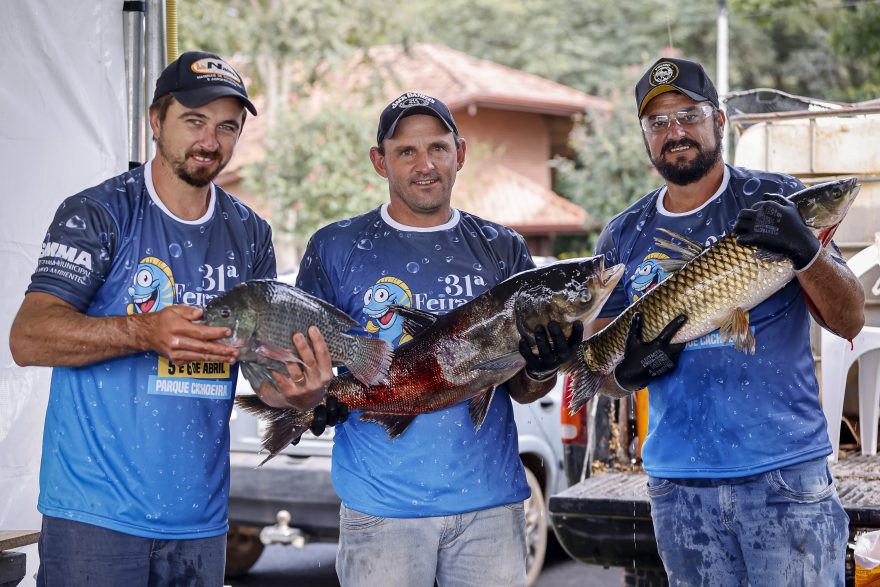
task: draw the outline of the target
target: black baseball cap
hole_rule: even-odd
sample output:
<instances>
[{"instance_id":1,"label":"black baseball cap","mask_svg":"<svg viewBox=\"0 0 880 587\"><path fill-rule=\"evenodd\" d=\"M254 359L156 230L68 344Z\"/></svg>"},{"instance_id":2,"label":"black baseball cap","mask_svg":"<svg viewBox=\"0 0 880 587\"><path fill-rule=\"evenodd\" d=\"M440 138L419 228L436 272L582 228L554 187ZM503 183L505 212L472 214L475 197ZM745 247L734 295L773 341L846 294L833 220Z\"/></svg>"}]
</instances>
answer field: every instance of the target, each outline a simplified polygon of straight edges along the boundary
<instances>
[{"instance_id":1,"label":"black baseball cap","mask_svg":"<svg viewBox=\"0 0 880 587\"><path fill-rule=\"evenodd\" d=\"M253 115L258 113L249 98L242 78L232 67L216 54L198 51L190 51L182 54L164 69L157 80L153 102L170 93L179 103L194 109L220 98L229 96L238 98Z\"/></svg>"},{"instance_id":2,"label":"black baseball cap","mask_svg":"<svg viewBox=\"0 0 880 587\"><path fill-rule=\"evenodd\" d=\"M663 93L670 91L678 91L696 101L709 101L718 109L719 103L717 92L711 80L701 65L695 62L676 58L661 58L650 67L635 86L635 94L639 117L650 100Z\"/></svg>"},{"instance_id":3,"label":"black baseball cap","mask_svg":"<svg viewBox=\"0 0 880 587\"><path fill-rule=\"evenodd\" d=\"M434 116L442 121L449 131L457 135L458 133L457 127L450 111L446 105L438 99L416 92L406 92L391 102L383 111L380 117L377 134L377 145L381 146L383 139L392 137L400 120L405 117L416 114L425 114Z\"/></svg>"}]
</instances>

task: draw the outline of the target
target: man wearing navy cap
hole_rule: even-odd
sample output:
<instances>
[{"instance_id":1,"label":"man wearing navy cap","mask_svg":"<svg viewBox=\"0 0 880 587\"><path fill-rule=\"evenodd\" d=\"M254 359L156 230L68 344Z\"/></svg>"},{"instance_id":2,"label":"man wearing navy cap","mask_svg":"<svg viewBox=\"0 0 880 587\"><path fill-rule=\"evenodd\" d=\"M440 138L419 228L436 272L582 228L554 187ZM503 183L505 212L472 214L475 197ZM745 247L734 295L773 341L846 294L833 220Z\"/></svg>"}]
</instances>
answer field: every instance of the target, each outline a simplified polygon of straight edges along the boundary
<instances>
[{"instance_id":1,"label":"man wearing navy cap","mask_svg":"<svg viewBox=\"0 0 880 587\"><path fill-rule=\"evenodd\" d=\"M525 347L526 368L495 393L483 426L475 432L466 403L413 418L404 433L391 442L383 426L359 418L358 412L336 428L332 459L333 485L342 502L337 570L342 585L359 587L430 586L437 580L442 586L523 586L526 582L526 546L523 501L530 493L519 454L511 398L524 403L543 397L553 386L559 366L570 358L583 333L577 328L567 341L555 321L533 333L543 351L537 354ZM364 324L367 331L397 346L407 340L401 317L389 307L393 303L440 315L470 300L506 278L535 266L522 237L512 230L451 207L451 196L456 177L465 162L466 145L447 106L434 97L409 91L391 102L382 112L370 158L377 173L388 180L390 202L359 216L330 224L313 235L301 262L297 286L333 304Z\"/></svg>"},{"instance_id":2,"label":"man wearing navy cap","mask_svg":"<svg viewBox=\"0 0 880 587\"><path fill-rule=\"evenodd\" d=\"M649 159L666 182L612 219L600 235L596 250L615 263L624 263L633 279L622 279L590 330L597 332L668 275L655 260L681 254L655 245L655 236L668 241L670 231L682 235L675 240L701 248L732 232L742 241L791 258L797 276L786 287L750 311L745 326L752 330L758 350L753 356L735 350L731 343L718 343L717 331L686 345L670 342L687 318L676 317L654 341L642 341L639 314L632 320L626 353L602 393L620 397L648 387L650 410L647 436L642 452L657 542L671 585L739 586L744 585L843 585L848 519L838 499L826 460L831 448L818 398L818 387L810 343L810 312L802 294L808 294L829 329L848 339L858 333L864 323L864 292L835 247L823 248L805 225L794 205L783 197L804 187L793 176L725 166L720 153L725 120L714 85L700 64L682 59L662 58L648 69L635 87L637 113Z\"/></svg>"},{"instance_id":3,"label":"man wearing navy cap","mask_svg":"<svg viewBox=\"0 0 880 587\"><path fill-rule=\"evenodd\" d=\"M241 202L211 182L231 158L245 120L245 109L256 115L240 75L216 54L187 52L167 67L158 79L149 118L158 152L150 162L64 200L48 229L36 269L11 330L10 347L17 364L54 366L44 433L38 508L43 515L37 584L50 586L223 585L229 475L229 419L235 390L237 349L219 342L230 330L198 323L205 303L235 285L253 278L275 278L276 270L269 225ZM328 351L319 332L310 330L311 345L298 332L293 339L305 366L288 365L288 377L278 376L277 389L266 385L257 391L267 404L308 409L319 403L332 374Z\"/></svg>"}]
</instances>

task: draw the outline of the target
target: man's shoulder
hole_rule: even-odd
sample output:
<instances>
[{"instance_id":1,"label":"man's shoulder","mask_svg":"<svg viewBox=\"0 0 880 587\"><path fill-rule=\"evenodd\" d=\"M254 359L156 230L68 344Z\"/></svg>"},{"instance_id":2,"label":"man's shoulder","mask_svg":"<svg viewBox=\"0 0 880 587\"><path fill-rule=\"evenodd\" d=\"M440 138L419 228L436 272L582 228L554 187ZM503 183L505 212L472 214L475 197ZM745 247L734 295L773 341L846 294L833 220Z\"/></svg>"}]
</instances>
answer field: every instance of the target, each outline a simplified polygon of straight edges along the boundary
<instances>
[{"instance_id":1,"label":"man's shoulder","mask_svg":"<svg viewBox=\"0 0 880 587\"><path fill-rule=\"evenodd\" d=\"M757 201L765 194L774 193L788 195L803 188L803 184L795 177L783 173L759 170L741 167L728 166L730 175L729 188L736 194Z\"/></svg>"},{"instance_id":2,"label":"man's shoulder","mask_svg":"<svg viewBox=\"0 0 880 587\"><path fill-rule=\"evenodd\" d=\"M663 188L663 185L653 190L641 197L614 216L606 223L605 231L612 227L616 227L627 224L629 222L634 222L650 207L656 205L657 196Z\"/></svg>"},{"instance_id":3,"label":"man's shoulder","mask_svg":"<svg viewBox=\"0 0 880 587\"><path fill-rule=\"evenodd\" d=\"M515 230L503 224L488 220L471 213L459 210L460 216L460 222L472 229L471 232L484 237L488 240L494 240L499 237L504 240L522 240L522 236Z\"/></svg>"},{"instance_id":4,"label":"man's shoulder","mask_svg":"<svg viewBox=\"0 0 880 587\"><path fill-rule=\"evenodd\" d=\"M335 240L339 235L360 233L368 227L381 221L380 207L372 210L356 216L335 221L327 224L318 229L313 235L311 239L314 242L322 242L330 240Z\"/></svg>"},{"instance_id":5,"label":"man's shoulder","mask_svg":"<svg viewBox=\"0 0 880 587\"><path fill-rule=\"evenodd\" d=\"M109 205L119 201L121 196L133 196L139 194L144 188L144 180L143 165L136 168L111 177L96 185L87 188L75 194L69 198L83 198Z\"/></svg>"},{"instance_id":6,"label":"man's shoulder","mask_svg":"<svg viewBox=\"0 0 880 587\"><path fill-rule=\"evenodd\" d=\"M218 185L214 184L215 190L215 196L220 207L223 212L236 214L232 217L238 217L245 223L252 222L261 226L263 225L268 226L268 222L257 213L254 209L243 202L242 200L226 191Z\"/></svg>"}]
</instances>

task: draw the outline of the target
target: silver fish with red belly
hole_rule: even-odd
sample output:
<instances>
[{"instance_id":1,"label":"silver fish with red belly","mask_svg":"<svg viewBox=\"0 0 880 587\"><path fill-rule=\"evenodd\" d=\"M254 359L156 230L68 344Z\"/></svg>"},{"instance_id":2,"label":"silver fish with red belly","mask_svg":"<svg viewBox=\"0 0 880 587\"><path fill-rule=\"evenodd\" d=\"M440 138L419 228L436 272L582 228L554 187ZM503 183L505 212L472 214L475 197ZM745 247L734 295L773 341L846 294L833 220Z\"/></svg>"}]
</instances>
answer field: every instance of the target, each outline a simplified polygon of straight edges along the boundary
<instances>
[{"instance_id":1,"label":"silver fish with red belly","mask_svg":"<svg viewBox=\"0 0 880 587\"><path fill-rule=\"evenodd\" d=\"M327 392L352 409L362 411L361 419L382 425L392 440L402 434L418 414L442 409L470 399L469 412L475 429L479 429L487 413L496 386L510 379L526 364L518 349L520 338L517 321L529 331L551 320L559 322L568 337L575 322L592 320L598 313L623 273L623 264L605 270L603 256L559 262L523 272L509 278L465 304L442 316L395 305L394 310L403 316L405 330L415 338L395 350L388 379L376 385L365 385L348 373L341 374L331 382ZM263 442L271 457L297 439L310 427L314 412L271 408L254 396L239 396L235 401L245 410L266 420L269 424Z\"/></svg>"},{"instance_id":2,"label":"silver fish with red belly","mask_svg":"<svg viewBox=\"0 0 880 587\"><path fill-rule=\"evenodd\" d=\"M671 320L680 315L687 315L687 321L672 339L673 343L688 342L719 329L723 340L732 341L737 350L751 354L755 353L755 338L750 328L747 312L784 287L795 275L791 261L786 257L766 252L756 247L737 244L735 235L728 234L708 248L679 234L662 231L682 245L655 237L656 246L681 254L681 258L661 260L661 267L672 274L633 304L602 330L584 341L576 360L569 365L572 393L568 408L575 414L594 396L622 358L632 316L636 312L642 313L642 340L653 340ZM860 189L854 177L820 184L792 193L788 198L795 203L802 217L823 245L827 245Z\"/></svg>"}]
</instances>

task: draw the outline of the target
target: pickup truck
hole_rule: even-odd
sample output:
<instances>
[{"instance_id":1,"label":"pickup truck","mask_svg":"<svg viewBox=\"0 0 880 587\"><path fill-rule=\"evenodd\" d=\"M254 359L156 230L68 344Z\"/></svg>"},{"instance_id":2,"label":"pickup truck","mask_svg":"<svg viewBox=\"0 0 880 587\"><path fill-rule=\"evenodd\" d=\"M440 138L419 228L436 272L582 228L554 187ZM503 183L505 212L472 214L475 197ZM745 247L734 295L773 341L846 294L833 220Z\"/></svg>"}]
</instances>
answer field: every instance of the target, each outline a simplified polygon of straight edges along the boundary
<instances>
[{"instance_id":1,"label":"pickup truck","mask_svg":"<svg viewBox=\"0 0 880 587\"><path fill-rule=\"evenodd\" d=\"M571 486L550 498L549 507L552 526L563 548L574 558L585 563L625 567L628 585L659 586L668 584L656 546L646 487L647 479L640 466L635 402L630 398L615 400L597 395L577 416L561 413L566 474ZM880 108L876 105L847 108L836 104L825 110L807 98L789 96L770 90L754 90L742 93L738 98L760 106L760 112L736 111L736 101L729 101L730 120L739 133L736 156L738 165L793 174L809 184L847 175L858 175L863 188L855 206L834 237L846 257L874 242L880 216L880 146L875 137L880 125ZM858 437L849 421L858 419L858 393L854 368L847 384L841 447L840 458L830 464L839 494L850 519L851 538L864 531L880 529L880 458L873 447L858 455ZM877 264L860 277L866 294L866 325L880 326L880 250ZM853 583L853 565L850 550L847 565L847 584ZM775 100L782 101L789 112L774 111ZM818 336L813 337L814 354L818 355ZM814 324L813 335L820 333ZM816 359L821 370L821 356Z\"/></svg>"}]
</instances>

